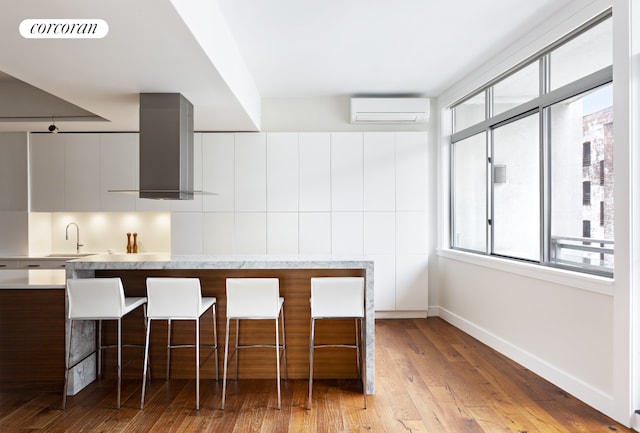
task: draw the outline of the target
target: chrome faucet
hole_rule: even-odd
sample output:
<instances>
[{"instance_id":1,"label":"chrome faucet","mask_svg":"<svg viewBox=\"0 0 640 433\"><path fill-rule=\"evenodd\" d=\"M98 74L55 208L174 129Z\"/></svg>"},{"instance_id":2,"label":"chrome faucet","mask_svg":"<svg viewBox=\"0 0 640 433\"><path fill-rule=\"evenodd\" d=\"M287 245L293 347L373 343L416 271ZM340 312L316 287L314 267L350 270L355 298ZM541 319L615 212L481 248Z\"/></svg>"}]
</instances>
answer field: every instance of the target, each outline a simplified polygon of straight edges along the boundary
<instances>
[{"instance_id":1,"label":"chrome faucet","mask_svg":"<svg viewBox=\"0 0 640 433\"><path fill-rule=\"evenodd\" d=\"M68 232L69 226L74 225L76 229L76 252L80 254L80 247L84 244L80 243L79 234L79 229L78 225L74 222L70 222L66 227L66 235L65 239L69 241L69 237Z\"/></svg>"}]
</instances>

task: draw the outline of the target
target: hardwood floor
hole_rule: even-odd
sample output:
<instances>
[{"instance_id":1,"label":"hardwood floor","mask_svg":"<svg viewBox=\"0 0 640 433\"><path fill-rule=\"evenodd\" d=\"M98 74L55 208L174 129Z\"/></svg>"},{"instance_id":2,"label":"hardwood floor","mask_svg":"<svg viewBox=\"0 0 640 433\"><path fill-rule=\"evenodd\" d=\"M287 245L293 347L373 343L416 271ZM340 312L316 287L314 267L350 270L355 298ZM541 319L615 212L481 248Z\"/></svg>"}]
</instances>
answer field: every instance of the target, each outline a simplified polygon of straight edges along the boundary
<instances>
[{"instance_id":1,"label":"hardwood floor","mask_svg":"<svg viewBox=\"0 0 640 433\"><path fill-rule=\"evenodd\" d=\"M225 412L219 409L222 384L209 379L201 381L201 411L195 411L195 381L188 379L153 379L148 386L144 410L139 409L141 385L139 380L123 380L121 410L115 409L116 395L115 380L96 382L77 395L69 397L66 411L61 411L61 384L11 384L3 381L0 393L0 432L201 432L360 432L521 432L632 432L438 318L423 319L376 321L376 395L369 396L368 409L364 411L360 385L354 380L314 380L314 408L305 410L308 388L307 380L290 380L283 387L282 411L277 410L275 382L271 380L242 380L229 383Z\"/></svg>"}]
</instances>

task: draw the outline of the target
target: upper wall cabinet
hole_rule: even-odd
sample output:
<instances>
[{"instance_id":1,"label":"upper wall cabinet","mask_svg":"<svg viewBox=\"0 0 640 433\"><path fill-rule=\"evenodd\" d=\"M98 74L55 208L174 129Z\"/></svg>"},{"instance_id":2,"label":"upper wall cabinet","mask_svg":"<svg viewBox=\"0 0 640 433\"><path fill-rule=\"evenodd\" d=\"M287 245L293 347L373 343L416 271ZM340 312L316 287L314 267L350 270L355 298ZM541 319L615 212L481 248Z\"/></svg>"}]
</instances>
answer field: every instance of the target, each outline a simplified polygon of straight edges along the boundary
<instances>
[{"instance_id":1,"label":"upper wall cabinet","mask_svg":"<svg viewBox=\"0 0 640 433\"><path fill-rule=\"evenodd\" d=\"M100 135L100 193L101 211L130 211L135 209L137 194L133 193L124 193L108 192L112 190L134 190L138 188L139 182L138 178L139 164L139 133L120 133L114 134L106 133Z\"/></svg>"},{"instance_id":2,"label":"upper wall cabinet","mask_svg":"<svg viewBox=\"0 0 640 433\"><path fill-rule=\"evenodd\" d=\"M28 211L28 169L27 134L23 132L5 132L0 134L0 211Z\"/></svg>"},{"instance_id":3,"label":"upper wall cabinet","mask_svg":"<svg viewBox=\"0 0 640 433\"><path fill-rule=\"evenodd\" d=\"M203 190L214 195L207 195L203 196L203 207L204 211L211 211L234 212L234 154L235 133L212 133L210 134L203 134L202 141L202 166Z\"/></svg>"},{"instance_id":4,"label":"upper wall cabinet","mask_svg":"<svg viewBox=\"0 0 640 433\"><path fill-rule=\"evenodd\" d=\"M298 211L299 182L298 177L298 134L290 133L272 133L267 135L266 169L267 197L267 210L271 212L294 211Z\"/></svg>"},{"instance_id":5,"label":"upper wall cabinet","mask_svg":"<svg viewBox=\"0 0 640 433\"><path fill-rule=\"evenodd\" d=\"M363 211L363 137L362 133L333 133L331 136L331 185L332 211Z\"/></svg>"},{"instance_id":6,"label":"upper wall cabinet","mask_svg":"<svg viewBox=\"0 0 640 433\"><path fill-rule=\"evenodd\" d=\"M266 135L262 133L240 133L235 135L235 154L234 163L235 171L234 175L235 191L235 211L266 211Z\"/></svg>"},{"instance_id":7,"label":"upper wall cabinet","mask_svg":"<svg viewBox=\"0 0 640 433\"><path fill-rule=\"evenodd\" d=\"M65 137L65 211L94 211L100 208L100 136L96 134L70 134Z\"/></svg>"},{"instance_id":8,"label":"upper wall cabinet","mask_svg":"<svg viewBox=\"0 0 640 433\"><path fill-rule=\"evenodd\" d=\"M302 212L327 211L331 211L331 137L330 133L301 133L299 136L299 210Z\"/></svg>"},{"instance_id":9,"label":"upper wall cabinet","mask_svg":"<svg viewBox=\"0 0 640 433\"><path fill-rule=\"evenodd\" d=\"M427 177L428 158L427 145L427 134L420 132L405 132L401 133L396 133L396 211L427 211L428 184Z\"/></svg>"},{"instance_id":10,"label":"upper wall cabinet","mask_svg":"<svg viewBox=\"0 0 640 433\"><path fill-rule=\"evenodd\" d=\"M64 211L65 205L65 136L61 134L30 134L30 191L31 211L39 212Z\"/></svg>"}]
</instances>

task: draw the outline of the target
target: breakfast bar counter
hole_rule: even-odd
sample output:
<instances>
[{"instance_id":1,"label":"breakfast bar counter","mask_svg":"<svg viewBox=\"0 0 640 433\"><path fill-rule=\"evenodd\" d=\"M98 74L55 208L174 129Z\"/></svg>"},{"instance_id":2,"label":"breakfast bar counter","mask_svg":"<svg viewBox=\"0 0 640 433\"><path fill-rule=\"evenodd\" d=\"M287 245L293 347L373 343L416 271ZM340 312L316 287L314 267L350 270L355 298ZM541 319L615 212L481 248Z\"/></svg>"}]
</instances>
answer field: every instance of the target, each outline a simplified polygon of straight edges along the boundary
<instances>
[{"instance_id":1,"label":"breakfast bar counter","mask_svg":"<svg viewBox=\"0 0 640 433\"><path fill-rule=\"evenodd\" d=\"M225 280L230 277L274 277L280 280L280 295L285 298L284 308L285 314L288 370L290 379L308 379L309 361L310 309L310 281L311 277L352 276L365 277L365 359L367 393L374 394L374 364L375 360L373 260L363 257L307 256L227 256L148 254L130 254L86 256L66 263L66 278L121 277L127 296L146 296L146 277L199 277L203 296L215 296L217 300L217 326L219 355L223 354L226 317ZM332 348L317 352L314 364L314 378L348 379L357 377L355 354L351 351ZM239 359L239 378L275 378L272 353L256 350L242 353ZM325 338L326 342L353 341L353 320L333 320L316 327L316 339ZM93 322L80 322L74 326L72 356L81 358L95 349L95 328ZM166 370L166 327L153 325L151 347L151 366L156 378ZM95 356L90 356L70 374L69 394L75 394L95 379ZM193 378L195 374L192 364L193 354L188 350L179 350L172 354L170 377L175 378ZM141 311L138 319L135 312L123 322L123 344L141 344L144 339L144 322ZM142 378L142 351L133 348L123 352L123 363L130 358L131 364L123 372L124 378ZM250 334L254 338L273 338L273 325L260 322L242 327L240 337ZM202 379L215 379L215 359L212 355L202 367ZM193 339L193 327L184 322L183 330L174 325L174 338ZM201 344L213 337L213 325L204 320L201 325ZM104 360L106 377L114 375L114 356L107 353ZM114 327L103 331L106 339L114 336Z\"/></svg>"}]
</instances>

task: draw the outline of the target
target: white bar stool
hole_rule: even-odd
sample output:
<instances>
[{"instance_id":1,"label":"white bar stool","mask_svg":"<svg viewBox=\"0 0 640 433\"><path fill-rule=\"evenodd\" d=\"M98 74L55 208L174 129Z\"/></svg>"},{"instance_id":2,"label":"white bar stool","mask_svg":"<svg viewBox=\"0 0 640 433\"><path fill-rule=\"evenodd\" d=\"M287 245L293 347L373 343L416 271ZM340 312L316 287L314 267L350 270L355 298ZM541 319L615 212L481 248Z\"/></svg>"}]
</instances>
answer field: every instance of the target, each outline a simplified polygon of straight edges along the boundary
<instances>
[{"instance_id":1,"label":"white bar stool","mask_svg":"<svg viewBox=\"0 0 640 433\"><path fill-rule=\"evenodd\" d=\"M276 366L278 401L278 409L281 409L280 372L280 351L282 351L282 356L286 381L288 376L287 371L284 314L283 308L284 298L279 296L279 280L275 278L227 278L226 283L227 304L225 350L223 373L223 392L221 409L224 411L226 392L230 321L235 319L236 325L235 350L234 348L236 380L238 376L238 348L262 347L275 348L276 354ZM275 345L239 345L239 320L275 320ZM281 319L282 345L279 340L278 317Z\"/></svg>"},{"instance_id":2,"label":"white bar stool","mask_svg":"<svg viewBox=\"0 0 640 433\"><path fill-rule=\"evenodd\" d=\"M311 279L311 296L310 300L311 308L310 364L309 371L309 388L308 409L312 408L312 399L314 348L334 347L355 348L358 372L362 379L364 399L364 408L367 409L366 382L366 370L363 356L364 351L360 346L365 342L364 323L364 277L318 277ZM321 319L346 319L351 318L355 319L355 344L315 344L315 321Z\"/></svg>"},{"instance_id":3,"label":"white bar stool","mask_svg":"<svg viewBox=\"0 0 640 433\"><path fill-rule=\"evenodd\" d=\"M218 365L216 313L216 297L201 297L201 287L199 278L150 277L146 279L148 303L147 320L147 327L143 373L143 380L141 400L141 408L143 410L146 387L146 377L151 327L151 320L164 320L168 321L167 344L167 370L166 379L169 380L170 358L170 349L183 347L195 347L196 387L196 410L200 409L200 317L211 308L213 318L214 344L205 346L211 348L215 355L216 379L218 381ZM191 320L195 322L195 344L171 345L171 324L172 320Z\"/></svg>"},{"instance_id":4,"label":"white bar stool","mask_svg":"<svg viewBox=\"0 0 640 433\"><path fill-rule=\"evenodd\" d=\"M122 283L120 278L106 278L67 279L66 290L68 301L68 324L70 331L66 349L65 364L66 365L63 398L63 409L67 408L66 403L69 370L77 365L95 352L93 352L71 364L71 342L73 338L73 322L79 320L96 320L99 324L99 331L97 352L98 356L97 372L99 376L102 370L101 359L102 350L108 348L117 348L117 378L118 382L117 399L117 407L120 408L121 390L121 351L122 347L121 336L121 321L124 316L141 306L146 307L147 297L125 297ZM103 320L117 320L117 343L113 345L102 345L101 324Z\"/></svg>"}]
</instances>

